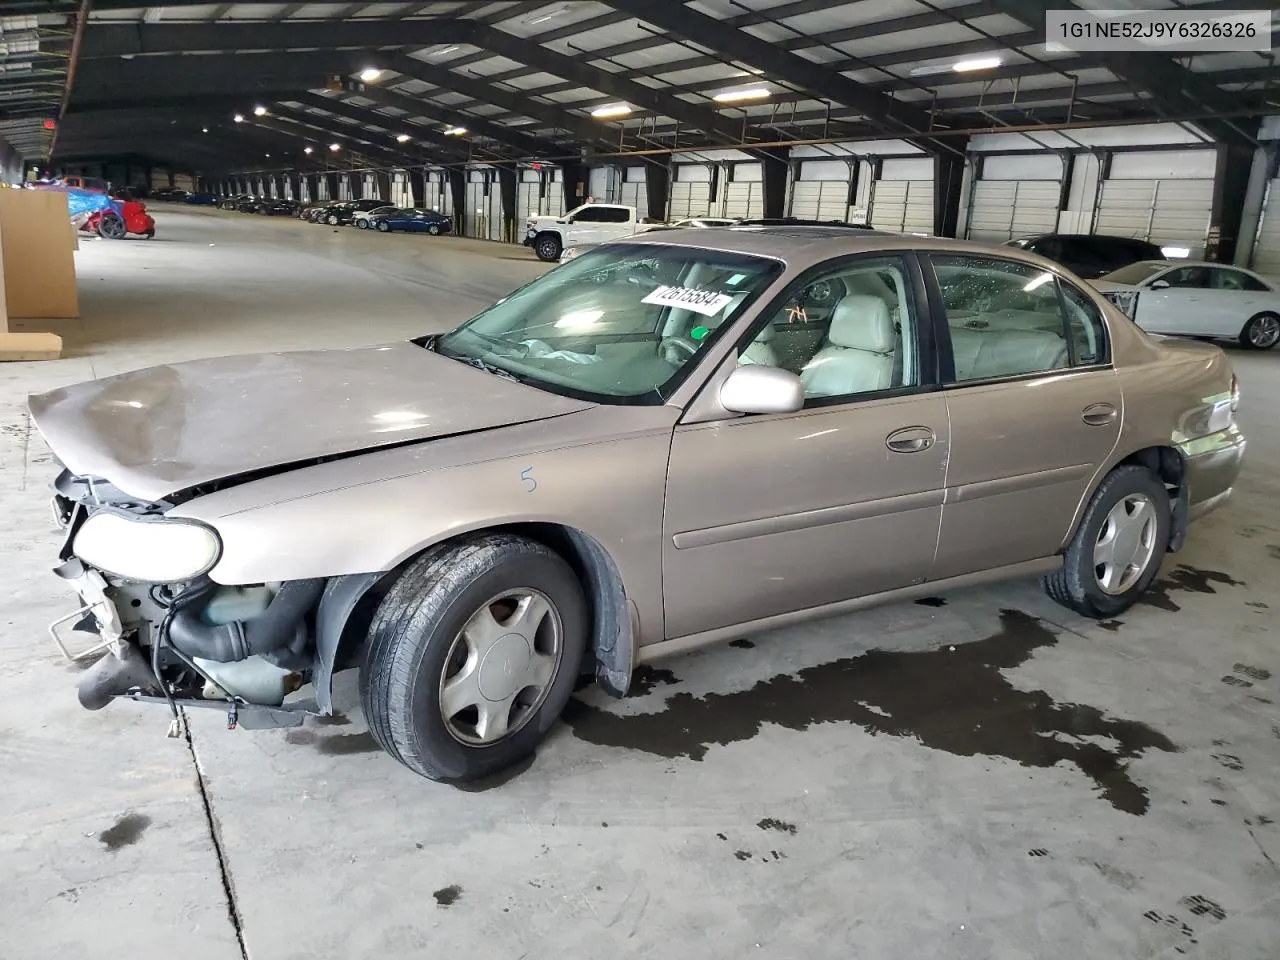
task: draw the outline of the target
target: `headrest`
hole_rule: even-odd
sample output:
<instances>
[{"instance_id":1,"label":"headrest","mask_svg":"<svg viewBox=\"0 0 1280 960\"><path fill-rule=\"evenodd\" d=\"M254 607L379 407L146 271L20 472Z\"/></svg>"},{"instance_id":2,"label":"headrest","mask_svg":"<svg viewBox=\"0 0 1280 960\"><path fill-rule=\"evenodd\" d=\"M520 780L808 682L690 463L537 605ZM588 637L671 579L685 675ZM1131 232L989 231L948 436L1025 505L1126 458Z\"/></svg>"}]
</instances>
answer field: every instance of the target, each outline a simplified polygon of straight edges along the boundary
<instances>
[{"instance_id":1,"label":"headrest","mask_svg":"<svg viewBox=\"0 0 1280 960\"><path fill-rule=\"evenodd\" d=\"M828 341L835 346L882 354L891 353L895 347L896 335L886 302L879 297L851 294L841 299L835 308L828 334Z\"/></svg>"}]
</instances>

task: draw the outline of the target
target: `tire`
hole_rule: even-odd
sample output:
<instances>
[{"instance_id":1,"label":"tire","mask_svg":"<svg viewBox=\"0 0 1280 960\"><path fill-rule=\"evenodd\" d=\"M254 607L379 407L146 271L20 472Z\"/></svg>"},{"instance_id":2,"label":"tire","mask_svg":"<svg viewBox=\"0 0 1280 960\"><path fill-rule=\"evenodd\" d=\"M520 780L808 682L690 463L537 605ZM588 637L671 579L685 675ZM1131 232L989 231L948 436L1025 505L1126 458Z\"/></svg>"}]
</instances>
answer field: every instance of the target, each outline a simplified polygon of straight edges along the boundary
<instances>
[{"instance_id":1,"label":"tire","mask_svg":"<svg viewBox=\"0 0 1280 960\"><path fill-rule=\"evenodd\" d=\"M145 239L150 240L155 237L155 230L153 229L146 232L142 235Z\"/></svg>"},{"instance_id":2,"label":"tire","mask_svg":"<svg viewBox=\"0 0 1280 960\"><path fill-rule=\"evenodd\" d=\"M386 233L391 231L389 224L384 221L379 221L376 226L376 229L380 232Z\"/></svg>"},{"instance_id":3,"label":"tire","mask_svg":"<svg viewBox=\"0 0 1280 960\"><path fill-rule=\"evenodd\" d=\"M1264 312L1253 317L1246 323L1239 336L1239 341L1242 346L1248 349L1259 350L1268 350L1276 347L1280 340L1280 316L1270 312Z\"/></svg>"},{"instance_id":4,"label":"tire","mask_svg":"<svg viewBox=\"0 0 1280 960\"><path fill-rule=\"evenodd\" d=\"M1167 551L1171 532L1171 506L1169 494L1162 481L1143 466L1120 466L1107 475L1092 496L1074 536L1066 549L1062 569L1044 578L1043 585L1051 599L1083 616L1095 619L1109 619L1122 613L1135 603L1156 577ZM1136 537L1137 561L1119 572L1119 564L1097 564L1102 541L1115 533L1111 528L1113 511L1130 511L1144 500L1153 512L1150 529L1143 523ZM1102 582L1110 571L1114 577L1109 590Z\"/></svg>"},{"instance_id":5,"label":"tire","mask_svg":"<svg viewBox=\"0 0 1280 960\"><path fill-rule=\"evenodd\" d=\"M419 775L436 781L465 782L493 775L531 755L557 719L571 695L586 646L589 619L581 585L566 561L541 544L508 534L478 534L431 549L405 571L382 600L374 616L359 684L362 706L372 735L388 754ZM461 703L499 703L484 693L485 684L500 684L499 695L520 683L512 680L512 660L494 657L497 651L513 651L517 676L529 677L534 664L528 649L548 653L554 627L559 626L558 653L536 698L529 685L505 706L491 707L493 716L506 716L515 727L500 737L482 743L482 713L471 704L447 719L440 704L449 685L478 658L462 630L474 618L490 618L489 652L479 656L473 692L458 695ZM540 646L522 646L515 632L519 609L502 598L521 591L541 597L548 605L536 635Z\"/></svg>"},{"instance_id":6,"label":"tire","mask_svg":"<svg viewBox=\"0 0 1280 960\"><path fill-rule=\"evenodd\" d=\"M336 226L339 225L339 219L336 215L332 215L327 218L327 223L332 226Z\"/></svg>"},{"instance_id":7,"label":"tire","mask_svg":"<svg viewBox=\"0 0 1280 960\"><path fill-rule=\"evenodd\" d=\"M558 262L563 250L562 240L554 233L545 233L535 237L534 246L535 253L541 262Z\"/></svg>"},{"instance_id":8,"label":"tire","mask_svg":"<svg viewBox=\"0 0 1280 960\"><path fill-rule=\"evenodd\" d=\"M117 215L111 212L107 212L99 220L99 235L104 238L111 239L123 239L127 233L127 228L123 220Z\"/></svg>"},{"instance_id":9,"label":"tire","mask_svg":"<svg viewBox=\"0 0 1280 960\"><path fill-rule=\"evenodd\" d=\"M362 218L355 221L357 228L363 230L368 230L370 227L369 222L367 218Z\"/></svg>"},{"instance_id":10,"label":"tire","mask_svg":"<svg viewBox=\"0 0 1280 960\"><path fill-rule=\"evenodd\" d=\"M437 236L441 233L440 227L436 224L430 224L427 229L428 234L433 236Z\"/></svg>"}]
</instances>

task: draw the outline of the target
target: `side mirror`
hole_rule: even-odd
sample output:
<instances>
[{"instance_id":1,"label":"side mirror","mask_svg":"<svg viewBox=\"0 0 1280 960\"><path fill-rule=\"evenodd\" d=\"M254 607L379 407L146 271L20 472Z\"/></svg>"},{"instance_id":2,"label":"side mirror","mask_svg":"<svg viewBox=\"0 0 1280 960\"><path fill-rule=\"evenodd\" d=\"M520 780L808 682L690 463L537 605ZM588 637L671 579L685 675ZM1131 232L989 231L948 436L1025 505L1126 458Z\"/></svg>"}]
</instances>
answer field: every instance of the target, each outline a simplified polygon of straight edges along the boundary
<instances>
[{"instance_id":1,"label":"side mirror","mask_svg":"<svg viewBox=\"0 0 1280 960\"><path fill-rule=\"evenodd\" d=\"M736 367L729 375L721 386L719 396L721 405L730 412L748 414L768 414L796 412L804 406L804 385L800 378L791 372L775 367L750 364Z\"/></svg>"},{"instance_id":2,"label":"side mirror","mask_svg":"<svg viewBox=\"0 0 1280 960\"><path fill-rule=\"evenodd\" d=\"M1155 290L1160 290L1169 289L1171 285L1168 280L1159 279L1150 284L1150 289Z\"/></svg>"}]
</instances>

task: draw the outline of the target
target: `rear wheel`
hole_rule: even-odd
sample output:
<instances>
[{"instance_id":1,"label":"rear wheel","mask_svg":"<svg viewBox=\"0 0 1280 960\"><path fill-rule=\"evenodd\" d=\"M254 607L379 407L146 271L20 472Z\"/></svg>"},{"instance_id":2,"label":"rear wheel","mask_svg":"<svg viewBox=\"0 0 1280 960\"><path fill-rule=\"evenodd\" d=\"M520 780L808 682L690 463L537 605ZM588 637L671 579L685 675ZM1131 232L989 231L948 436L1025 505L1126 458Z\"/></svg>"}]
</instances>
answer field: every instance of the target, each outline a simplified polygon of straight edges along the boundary
<instances>
[{"instance_id":1,"label":"rear wheel","mask_svg":"<svg viewBox=\"0 0 1280 960\"><path fill-rule=\"evenodd\" d=\"M1280 318L1277 314L1268 312L1256 315L1247 322L1239 336L1239 340L1242 346L1250 349L1265 350L1274 348L1280 341Z\"/></svg>"},{"instance_id":2,"label":"rear wheel","mask_svg":"<svg viewBox=\"0 0 1280 960\"><path fill-rule=\"evenodd\" d=\"M105 212L99 220L99 235L108 239L123 239L127 233L127 228L123 220L113 212Z\"/></svg>"},{"instance_id":3,"label":"rear wheel","mask_svg":"<svg viewBox=\"0 0 1280 960\"><path fill-rule=\"evenodd\" d=\"M420 775L434 780L467 781L494 774L530 755L553 725L572 692L586 643L588 620L583 590L568 563L543 545L511 535L483 534L434 548L409 567L383 599L371 625L368 650L360 679L361 701L373 737L392 756Z\"/></svg>"},{"instance_id":4,"label":"rear wheel","mask_svg":"<svg viewBox=\"0 0 1280 960\"><path fill-rule=\"evenodd\" d=\"M1170 497L1164 483L1143 466L1121 466L1110 472L1095 492L1066 551L1062 569L1044 578L1045 590L1052 599L1086 617L1098 619L1112 618L1132 606L1155 579L1168 548L1171 523Z\"/></svg>"}]
</instances>

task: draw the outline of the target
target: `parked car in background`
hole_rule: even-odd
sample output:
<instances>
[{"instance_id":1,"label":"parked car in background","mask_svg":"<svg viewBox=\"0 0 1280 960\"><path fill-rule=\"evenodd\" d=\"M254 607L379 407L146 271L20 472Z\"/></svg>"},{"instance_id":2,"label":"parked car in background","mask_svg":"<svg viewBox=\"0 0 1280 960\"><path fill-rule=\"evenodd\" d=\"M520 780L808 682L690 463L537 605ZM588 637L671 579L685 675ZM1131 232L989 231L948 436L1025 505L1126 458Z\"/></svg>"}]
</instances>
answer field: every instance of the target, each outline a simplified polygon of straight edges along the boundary
<instances>
[{"instance_id":1,"label":"parked car in background","mask_svg":"<svg viewBox=\"0 0 1280 960\"><path fill-rule=\"evenodd\" d=\"M267 198L248 195L239 199L234 208L237 212L246 213L257 213L263 203L267 202Z\"/></svg>"},{"instance_id":2,"label":"parked car in background","mask_svg":"<svg viewBox=\"0 0 1280 960\"><path fill-rule=\"evenodd\" d=\"M221 201L220 195L209 193L192 193L181 199L184 204L207 206L217 206Z\"/></svg>"},{"instance_id":3,"label":"parked car in background","mask_svg":"<svg viewBox=\"0 0 1280 960\"><path fill-rule=\"evenodd\" d=\"M1209 343L1151 338L1075 277L1017 249L830 228L664 231L590 251L507 296L448 334L365 348L212 358L133 371L31 397L29 411L62 470L54 482L54 512L66 529L55 570L69 588L67 624L98 632L105 655L79 676L81 702L94 710L121 696L169 708L217 705L233 727L298 725L307 712L333 712L333 671L355 665L370 734L395 759L432 780L468 781L496 774L533 754L587 670L608 694L625 696L637 663L802 620L1010 577L1041 575L1052 600L1088 618L1113 619L1140 599L1194 521L1231 497L1246 443L1236 421L1240 393L1227 356ZM785 481L762 465L785 460ZM284 699L309 682L307 698Z\"/></svg>"},{"instance_id":4,"label":"parked car in background","mask_svg":"<svg viewBox=\"0 0 1280 960\"><path fill-rule=\"evenodd\" d=\"M385 205L367 210L358 210L353 213L352 224L360 229L370 229L370 218L375 215L387 215L396 213L404 209L394 205Z\"/></svg>"},{"instance_id":5,"label":"parked car in background","mask_svg":"<svg viewBox=\"0 0 1280 960\"><path fill-rule=\"evenodd\" d=\"M241 204L254 199L252 195L244 194L239 194L223 197L219 204L219 208L226 210L238 210Z\"/></svg>"},{"instance_id":6,"label":"parked car in background","mask_svg":"<svg viewBox=\"0 0 1280 960\"><path fill-rule=\"evenodd\" d=\"M734 225L739 222L735 219L707 217L698 217L696 218L687 218L671 222L668 226L675 228L702 228L725 227Z\"/></svg>"},{"instance_id":7,"label":"parked car in background","mask_svg":"<svg viewBox=\"0 0 1280 960\"><path fill-rule=\"evenodd\" d=\"M163 202L179 202L184 201L189 194L185 189L173 187L156 189L151 191L149 197L150 200Z\"/></svg>"},{"instance_id":8,"label":"parked car in background","mask_svg":"<svg viewBox=\"0 0 1280 960\"><path fill-rule=\"evenodd\" d=\"M370 226L381 232L405 231L410 232L423 232L432 235L451 233L453 226L451 217L434 210L411 208L387 214L376 214L370 217Z\"/></svg>"},{"instance_id":9,"label":"parked car in background","mask_svg":"<svg viewBox=\"0 0 1280 960\"><path fill-rule=\"evenodd\" d=\"M342 202L329 207L324 211L322 219L324 223L333 226L350 224L356 212L373 210L380 206L387 206L387 201L375 198L363 198L358 200Z\"/></svg>"},{"instance_id":10,"label":"parked car in background","mask_svg":"<svg viewBox=\"0 0 1280 960\"><path fill-rule=\"evenodd\" d=\"M298 208L298 202L292 199L280 198L262 200L256 212L269 216L295 216Z\"/></svg>"},{"instance_id":11,"label":"parked car in background","mask_svg":"<svg viewBox=\"0 0 1280 960\"><path fill-rule=\"evenodd\" d=\"M562 216L531 216L527 219L524 245L532 247L539 260L546 262L557 262L566 248L597 244L634 235L648 229L652 224L639 218L636 207L616 204L588 203L571 210Z\"/></svg>"},{"instance_id":12,"label":"parked car in background","mask_svg":"<svg viewBox=\"0 0 1280 960\"><path fill-rule=\"evenodd\" d=\"M1280 284L1244 268L1209 262L1151 260L1134 263L1093 281L1093 286L1141 327L1152 333L1237 340L1245 348L1263 350L1275 348L1280 341Z\"/></svg>"},{"instance_id":13,"label":"parked car in background","mask_svg":"<svg viewBox=\"0 0 1280 960\"><path fill-rule=\"evenodd\" d=\"M1159 246L1144 240L1102 235L1047 234L1011 240L1006 244L1035 253L1061 264L1083 279L1093 279L1132 263L1140 261L1163 259L1165 255Z\"/></svg>"},{"instance_id":14,"label":"parked car in background","mask_svg":"<svg viewBox=\"0 0 1280 960\"><path fill-rule=\"evenodd\" d=\"M312 205L306 209L302 216L307 222L316 223L322 222L321 219L328 210L333 207L339 205L342 201L333 201L323 201Z\"/></svg>"}]
</instances>

